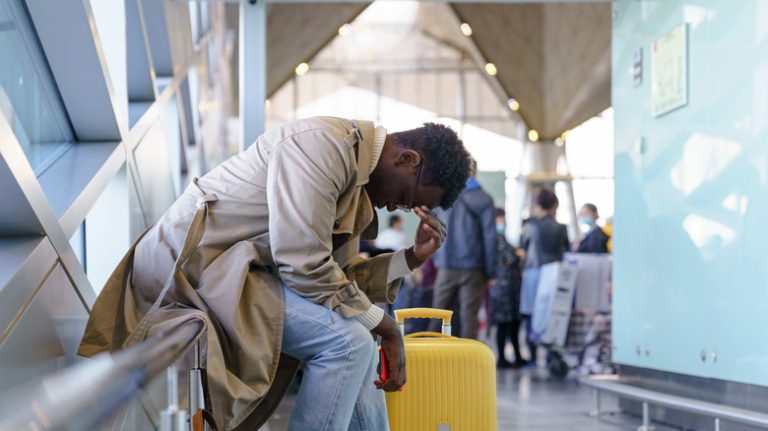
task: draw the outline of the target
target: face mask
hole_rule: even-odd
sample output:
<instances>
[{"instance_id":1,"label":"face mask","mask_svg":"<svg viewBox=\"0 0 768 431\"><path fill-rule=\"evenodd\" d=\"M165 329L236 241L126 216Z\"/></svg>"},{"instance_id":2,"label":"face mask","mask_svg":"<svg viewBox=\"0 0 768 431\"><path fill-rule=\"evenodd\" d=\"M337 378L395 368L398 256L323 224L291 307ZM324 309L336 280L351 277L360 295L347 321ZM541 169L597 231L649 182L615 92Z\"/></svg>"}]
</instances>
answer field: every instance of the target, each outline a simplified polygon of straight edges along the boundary
<instances>
[{"instance_id":1,"label":"face mask","mask_svg":"<svg viewBox=\"0 0 768 431\"><path fill-rule=\"evenodd\" d=\"M496 225L496 230L498 234L504 234L506 229L506 225L502 224L498 225Z\"/></svg>"},{"instance_id":2,"label":"face mask","mask_svg":"<svg viewBox=\"0 0 768 431\"><path fill-rule=\"evenodd\" d=\"M593 218L586 216L582 216L584 217L579 217L579 223L582 224L586 225L591 226L594 224L594 219L591 219Z\"/></svg>"}]
</instances>

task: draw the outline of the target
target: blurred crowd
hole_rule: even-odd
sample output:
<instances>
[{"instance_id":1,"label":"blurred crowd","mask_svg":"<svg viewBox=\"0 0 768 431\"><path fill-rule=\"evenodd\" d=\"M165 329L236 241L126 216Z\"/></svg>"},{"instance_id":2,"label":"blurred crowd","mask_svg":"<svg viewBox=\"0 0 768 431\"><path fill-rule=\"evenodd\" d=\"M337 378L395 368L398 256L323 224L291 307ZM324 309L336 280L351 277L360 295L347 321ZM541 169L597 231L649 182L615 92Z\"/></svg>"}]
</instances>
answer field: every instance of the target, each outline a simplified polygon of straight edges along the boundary
<instances>
[{"instance_id":1,"label":"blurred crowd","mask_svg":"<svg viewBox=\"0 0 768 431\"><path fill-rule=\"evenodd\" d=\"M578 210L579 238L569 239L567 226L556 221L559 199L553 190L544 187L536 191L530 217L522 220L521 236L510 243L507 237L507 215L503 209L494 206L494 201L477 180L474 169L466 187L453 207L444 211L436 211L439 217L448 227L448 234L442 248L406 281L394 303L386 306L388 312L405 307L429 307L453 310L453 334L464 338L481 339L496 346L498 368L518 368L537 365L539 345L531 330L541 267L547 264L562 261L566 253L595 254L605 255L611 252L612 221L608 219L602 227L598 222L600 215L596 205L587 202ZM391 215L388 222L388 228L382 231L375 242L363 242L361 252L369 256L407 247L407 237L403 230L403 219L398 215ZM440 322L416 319L407 322L406 332L439 331Z\"/></svg>"}]
</instances>

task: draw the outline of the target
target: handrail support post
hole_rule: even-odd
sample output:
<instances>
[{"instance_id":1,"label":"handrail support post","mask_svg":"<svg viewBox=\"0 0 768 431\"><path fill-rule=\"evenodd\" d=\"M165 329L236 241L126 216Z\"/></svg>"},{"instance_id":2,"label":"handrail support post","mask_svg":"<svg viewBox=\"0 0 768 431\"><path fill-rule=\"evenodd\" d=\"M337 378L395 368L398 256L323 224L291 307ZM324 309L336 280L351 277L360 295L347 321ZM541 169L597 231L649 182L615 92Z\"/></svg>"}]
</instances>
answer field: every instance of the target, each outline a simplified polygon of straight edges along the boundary
<instances>
[{"instance_id":1,"label":"handrail support post","mask_svg":"<svg viewBox=\"0 0 768 431\"><path fill-rule=\"evenodd\" d=\"M653 427L651 426L650 415L650 410L648 401L642 401L642 426L638 428L638 431L652 431Z\"/></svg>"},{"instance_id":2,"label":"handrail support post","mask_svg":"<svg viewBox=\"0 0 768 431\"><path fill-rule=\"evenodd\" d=\"M590 414L590 416L596 417L600 417L603 413L602 408L602 397L601 390L597 388L595 388L595 392L596 408Z\"/></svg>"},{"instance_id":3,"label":"handrail support post","mask_svg":"<svg viewBox=\"0 0 768 431\"><path fill-rule=\"evenodd\" d=\"M187 411L178 409L178 378L177 369L175 365L168 366L167 373L168 407L160 413L160 424L159 431L188 431Z\"/></svg>"},{"instance_id":4,"label":"handrail support post","mask_svg":"<svg viewBox=\"0 0 768 431\"><path fill-rule=\"evenodd\" d=\"M205 370L203 367L201 339L198 339L194 346L194 367L189 370L188 391L188 413L190 420L201 410L206 409L205 400L204 376ZM207 423L204 424L205 430L208 431L209 427Z\"/></svg>"}]
</instances>

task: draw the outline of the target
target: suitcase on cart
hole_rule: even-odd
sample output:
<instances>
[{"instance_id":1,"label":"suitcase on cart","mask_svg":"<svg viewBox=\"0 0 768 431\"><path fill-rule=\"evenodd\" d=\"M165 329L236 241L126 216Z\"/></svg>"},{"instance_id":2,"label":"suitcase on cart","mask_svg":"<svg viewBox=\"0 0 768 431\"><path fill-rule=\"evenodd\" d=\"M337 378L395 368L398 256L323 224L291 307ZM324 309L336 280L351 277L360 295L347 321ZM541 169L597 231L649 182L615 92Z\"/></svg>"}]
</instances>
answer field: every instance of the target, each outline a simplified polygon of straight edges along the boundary
<instances>
[{"instance_id":1,"label":"suitcase on cart","mask_svg":"<svg viewBox=\"0 0 768 431\"><path fill-rule=\"evenodd\" d=\"M395 310L395 316L402 332L406 318L438 318L443 320L443 333L423 332L405 335L405 346L407 381L402 392L386 393L389 423L392 431L497 431L495 358L491 350L484 344L475 340L451 337L451 311L423 308Z\"/></svg>"}]
</instances>

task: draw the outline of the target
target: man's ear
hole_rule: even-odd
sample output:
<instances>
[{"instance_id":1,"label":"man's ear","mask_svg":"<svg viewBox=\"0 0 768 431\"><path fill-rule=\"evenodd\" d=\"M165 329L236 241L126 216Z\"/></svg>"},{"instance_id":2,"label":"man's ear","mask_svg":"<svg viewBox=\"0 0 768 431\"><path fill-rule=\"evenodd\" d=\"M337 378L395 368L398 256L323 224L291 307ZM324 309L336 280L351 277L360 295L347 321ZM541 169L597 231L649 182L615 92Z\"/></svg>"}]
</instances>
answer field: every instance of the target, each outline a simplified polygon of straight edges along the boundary
<instances>
[{"instance_id":1,"label":"man's ear","mask_svg":"<svg viewBox=\"0 0 768 431\"><path fill-rule=\"evenodd\" d=\"M409 149L403 149L398 155L395 161L395 166L400 167L408 167L415 168L419 166L422 162L422 158L420 154L416 151Z\"/></svg>"}]
</instances>

